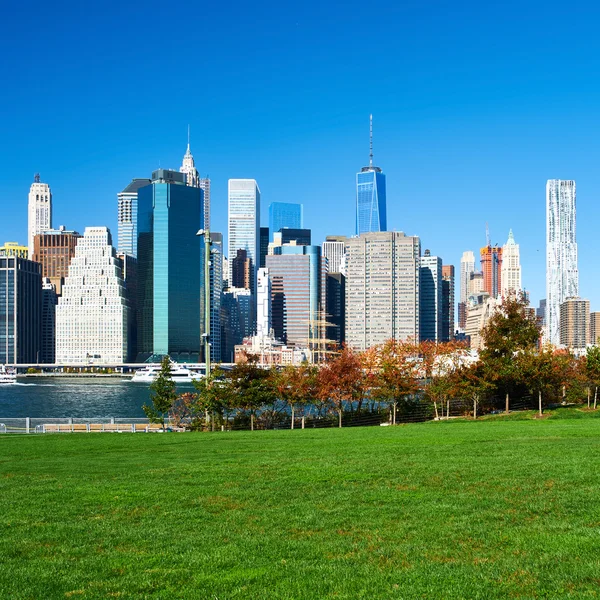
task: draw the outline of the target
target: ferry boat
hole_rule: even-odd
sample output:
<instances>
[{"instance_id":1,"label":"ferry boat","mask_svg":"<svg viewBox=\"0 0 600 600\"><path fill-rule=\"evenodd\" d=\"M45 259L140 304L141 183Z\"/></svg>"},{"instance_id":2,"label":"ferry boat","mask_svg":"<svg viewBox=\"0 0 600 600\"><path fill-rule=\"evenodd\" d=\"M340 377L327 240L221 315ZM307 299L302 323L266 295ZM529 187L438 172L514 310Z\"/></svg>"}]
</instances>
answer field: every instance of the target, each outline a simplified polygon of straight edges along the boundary
<instances>
[{"instance_id":1,"label":"ferry boat","mask_svg":"<svg viewBox=\"0 0 600 600\"><path fill-rule=\"evenodd\" d=\"M13 384L17 383L16 374L16 370L12 368L0 364L0 384Z\"/></svg>"},{"instance_id":2,"label":"ferry boat","mask_svg":"<svg viewBox=\"0 0 600 600\"><path fill-rule=\"evenodd\" d=\"M195 371L176 363L171 363L171 379L176 382L192 382L192 381L201 379L205 376L201 372ZM134 375L131 380L134 382L151 382L155 380L160 372L161 368L160 365L149 365L149 366L136 370Z\"/></svg>"}]
</instances>

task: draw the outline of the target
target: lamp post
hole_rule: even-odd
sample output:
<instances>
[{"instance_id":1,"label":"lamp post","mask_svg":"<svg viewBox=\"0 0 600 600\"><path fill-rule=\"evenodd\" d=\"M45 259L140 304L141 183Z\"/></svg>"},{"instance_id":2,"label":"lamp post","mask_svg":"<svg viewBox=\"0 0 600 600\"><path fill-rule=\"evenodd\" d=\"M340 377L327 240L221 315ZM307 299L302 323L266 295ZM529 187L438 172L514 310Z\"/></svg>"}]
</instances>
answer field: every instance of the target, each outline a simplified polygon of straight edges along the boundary
<instances>
[{"instance_id":1,"label":"lamp post","mask_svg":"<svg viewBox=\"0 0 600 600\"><path fill-rule=\"evenodd\" d=\"M211 368L210 345L210 328L211 306L210 266L211 244L210 232L209 229L200 229L196 235L204 237L204 277L205 281L204 292L204 302L205 332L201 335L204 339L205 367L205 376L209 379Z\"/></svg>"}]
</instances>

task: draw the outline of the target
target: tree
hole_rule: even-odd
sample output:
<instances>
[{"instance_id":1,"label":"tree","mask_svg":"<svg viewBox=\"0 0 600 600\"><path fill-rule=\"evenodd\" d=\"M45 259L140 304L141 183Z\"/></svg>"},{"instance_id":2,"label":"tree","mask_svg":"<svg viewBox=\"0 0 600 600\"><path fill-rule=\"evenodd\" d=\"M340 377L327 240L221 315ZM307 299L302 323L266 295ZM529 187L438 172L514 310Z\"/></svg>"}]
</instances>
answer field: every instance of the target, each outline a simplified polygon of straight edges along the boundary
<instances>
[{"instance_id":1,"label":"tree","mask_svg":"<svg viewBox=\"0 0 600 600\"><path fill-rule=\"evenodd\" d=\"M276 397L276 393L271 384L269 371L258 366L258 357L252 354L247 354L241 362L236 363L232 370L227 373L224 385L219 389L230 408L238 408L249 412L251 419L251 429L253 430L257 411L268 402L272 401Z\"/></svg>"},{"instance_id":2,"label":"tree","mask_svg":"<svg viewBox=\"0 0 600 600\"><path fill-rule=\"evenodd\" d=\"M492 385L487 380L483 362L479 361L468 365L464 365L450 374L451 384L449 393L464 398L469 398L473 403L473 418L477 419L477 409L479 404L483 397L491 391Z\"/></svg>"},{"instance_id":3,"label":"tree","mask_svg":"<svg viewBox=\"0 0 600 600\"><path fill-rule=\"evenodd\" d=\"M585 359L585 371L589 382L594 388L594 403L593 408L596 409L597 405L598 388L600 385L600 346L591 346L587 351ZM589 407L589 400L588 405Z\"/></svg>"},{"instance_id":4,"label":"tree","mask_svg":"<svg viewBox=\"0 0 600 600\"><path fill-rule=\"evenodd\" d=\"M209 425L214 432L217 415L222 418L224 407L224 396L222 388L223 373L218 367L212 371L208 377L204 377L193 382L194 386L197 390L196 401L196 406L197 410L204 414L204 423L207 428Z\"/></svg>"},{"instance_id":5,"label":"tree","mask_svg":"<svg viewBox=\"0 0 600 600\"><path fill-rule=\"evenodd\" d=\"M157 377L150 386L151 393L150 398L152 402L152 407L144 404L142 408L151 423L161 423L163 431L165 430L165 417L171 409L177 397L176 389L176 385L171 376L171 363L168 355L162 359L160 371Z\"/></svg>"},{"instance_id":6,"label":"tree","mask_svg":"<svg viewBox=\"0 0 600 600\"><path fill-rule=\"evenodd\" d=\"M547 347L538 351L530 351L519 354L516 358L516 368L519 369L520 375L527 386L530 392L538 395L538 406L539 416L543 415L543 402L545 398L556 392L557 388L562 385L564 381L559 362L556 358L551 348Z\"/></svg>"},{"instance_id":7,"label":"tree","mask_svg":"<svg viewBox=\"0 0 600 600\"><path fill-rule=\"evenodd\" d=\"M379 351L379 367L374 388L374 392L377 397L389 403L392 409L391 421L394 426L396 423L396 415L398 403L402 401L408 396L418 391L417 362L417 348L411 343L390 339L382 345Z\"/></svg>"},{"instance_id":8,"label":"tree","mask_svg":"<svg viewBox=\"0 0 600 600\"><path fill-rule=\"evenodd\" d=\"M358 413L364 396L364 374L359 356L348 347L344 347L339 355L325 364L319 371L319 394L323 400L332 401L338 414L338 426L342 428L342 419L344 402L349 403L351 407L356 403Z\"/></svg>"},{"instance_id":9,"label":"tree","mask_svg":"<svg viewBox=\"0 0 600 600\"><path fill-rule=\"evenodd\" d=\"M534 313L528 309L528 302L523 292L517 295L511 294L504 298L498 311L494 313L482 331L481 335L485 346L480 352L480 358L484 366L487 380L506 396L505 410L508 414L510 402L510 396L514 394L522 379L516 369L515 355L520 352L531 351L537 348L541 332L541 327Z\"/></svg>"},{"instance_id":10,"label":"tree","mask_svg":"<svg viewBox=\"0 0 600 600\"><path fill-rule=\"evenodd\" d=\"M436 350L426 349L429 355L433 354L434 360L430 372L429 378L425 380L424 389L426 396L433 402L436 419L439 419L438 406L438 402L441 403L443 418L444 406L444 400L446 403L446 417L449 417L449 410L450 398L454 396L457 392L455 388L457 384L455 373L466 365L466 357L468 353L468 349L464 343L451 341L449 342L438 344Z\"/></svg>"},{"instance_id":11,"label":"tree","mask_svg":"<svg viewBox=\"0 0 600 600\"><path fill-rule=\"evenodd\" d=\"M316 392L316 382L318 374L318 368L307 363L303 363L298 366L288 365L282 370L273 369L271 373L272 384L277 394L277 397L290 408L291 416L291 429L294 429L295 425L296 410L303 407L307 402L315 396Z\"/></svg>"}]
</instances>

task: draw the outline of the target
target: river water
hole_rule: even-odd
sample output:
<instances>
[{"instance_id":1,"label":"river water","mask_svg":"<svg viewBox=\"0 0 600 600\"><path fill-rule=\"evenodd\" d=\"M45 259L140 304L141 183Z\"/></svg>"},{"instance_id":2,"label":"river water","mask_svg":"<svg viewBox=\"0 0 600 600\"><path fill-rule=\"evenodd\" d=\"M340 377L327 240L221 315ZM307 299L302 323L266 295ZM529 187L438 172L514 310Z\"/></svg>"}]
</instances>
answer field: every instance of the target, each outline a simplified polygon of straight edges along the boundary
<instances>
[{"instance_id":1,"label":"river water","mask_svg":"<svg viewBox=\"0 0 600 600\"><path fill-rule=\"evenodd\" d=\"M118 418L144 418L142 405L150 403L149 383L133 383L129 379L109 378L91 378L19 377L16 385L0 385L0 419L25 417L84 418L88 419L113 417ZM194 391L193 385L186 383L177 385L178 392Z\"/></svg>"}]
</instances>

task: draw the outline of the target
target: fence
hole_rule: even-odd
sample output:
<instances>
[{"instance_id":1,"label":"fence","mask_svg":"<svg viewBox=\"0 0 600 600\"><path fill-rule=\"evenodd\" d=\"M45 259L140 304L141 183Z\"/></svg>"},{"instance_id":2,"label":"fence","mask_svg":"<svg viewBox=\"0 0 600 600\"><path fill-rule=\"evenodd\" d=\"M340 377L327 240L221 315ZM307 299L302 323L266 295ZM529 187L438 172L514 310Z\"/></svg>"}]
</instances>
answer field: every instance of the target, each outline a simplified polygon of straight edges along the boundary
<instances>
[{"instance_id":1,"label":"fence","mask_svg":"<svg viewBox=\"0 0 600 600\"><path fill-rule=\"evenodd\" d=\"M473 416L474 405L472 400L455 399L449 402L436 403L417 401L398 402L395 407L383 403L367 402L359 412L355 406L346 406L342 414L342 427L394 425ZM60 418L44 417L0 418L0 433L86 433L99 432L132 433L162 430L160 426L150 424L147 418ZM244 411L208 418L187 419L167 422L168 429L182 430L189 428L217 431L269 430L292 429L292 419L288 406L280 405L254 412ZM340 415L329 407L320 411L311 405L302 413L295 416L293 423L294 429L338 428ZM505 397L491 397L477 403L477 417L486 414L501 413L505 411ZM510 412L537 409L537 399L529 397L510 400Z\"/></svg>"}]
</instances>

